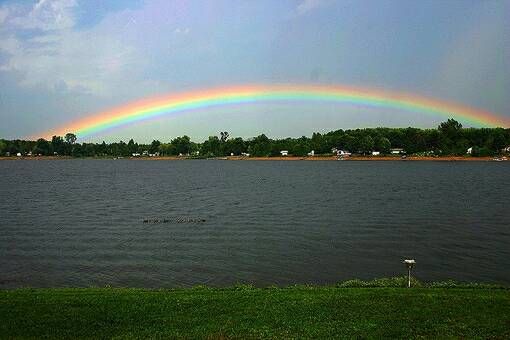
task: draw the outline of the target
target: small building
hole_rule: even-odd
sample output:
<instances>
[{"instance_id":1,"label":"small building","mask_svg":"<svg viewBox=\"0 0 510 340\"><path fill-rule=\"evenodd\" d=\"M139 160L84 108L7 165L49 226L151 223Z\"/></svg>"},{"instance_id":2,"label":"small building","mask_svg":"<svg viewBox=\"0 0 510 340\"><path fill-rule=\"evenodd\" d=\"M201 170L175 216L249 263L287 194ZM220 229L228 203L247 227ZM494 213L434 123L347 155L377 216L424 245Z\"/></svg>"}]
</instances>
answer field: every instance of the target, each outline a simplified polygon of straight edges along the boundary
<instances>
[{"instance_id":1,"label":"small building","mask_svg":"<svg viewBox=\"0 0 510 340\"><path fill-rule=\"evenodd\" d=\"M250 155L251 154L247 153L244 152L240 154L245 157L250 157Z\"/></svg>"},{"instance_id":2,"label":"small building","mask_svg":"<svg viewBox=\"0 0 510 340\"><path fill-rule=\"evenodd\" d=\"M313 157L315 155L314 150L310 150L312 151L307 154L307 155Z\"/></svg>"},{"instance_id":3,"label":"small building","mask_svg":"<svg viewBox=\"0 0 510 340\"><path fill-rule=\"evenodd\" d=\"M142 152L143 157L144 156L148 156L148 151L146 150Z\"/></svg>"},{"instance_id":4,"label":"small building","mask_svg":"<svg viewBox=\"0 0 510 340\"><path fill-rule=\"evenodd\" d=\"M470 155L471 155L473 151L473 147L471 147L467 149L466 153Z\"/></svg>"},{"instance_id":5,"label":"small building","mask_svg":"<svg viewBox=\"0 0 510 340\"><path fill-rule=\"evenodd\" d=\"M286 150L282 150L281 152L280 150L281 156L288 156L288 151Z\"/></svg>"},{"instance_id":6,"label":"small building","mask_svg":"<svg viewBox=\"0 0 510 340\"><path fill-rule=\"evenodd\" d=\"M16 155L17 157L21 157L22 155L19 151Z\"/></svg>"},{"instance_id":7,"label":"small building","mask_svg":"<svg viewBox=\"0 0 510 340\"><path fill-rule=\"evenodd\" d=\"M349 156L352 154L348 151L342 150L337 150L336 154L338 155L336 156Z\"/></svg>"},{"instance_id":8,"label":"small building","mask_svg":"<svg viewBox=\"0 0 510 340\"><path fill-rule=\"evenodd\" d=\"M374 156L379 156L380 154L380 152L378 151L372 151L371 155L372 154Z\"/></svg>"},{"instance_id":9,"label":"small building","mask_svg":"<svg viewBox=\"0 0 510 340\"><path fill-rule=\"evenodd\" d=\"M404 149L400 148L392 148L391 150L390 148L390 153L393 154L398 154L396 155L404 154L406 153Z\"/></svg>"},{"instance_id":10,"label":"small building","mask_svg":"<svg viewBox=\"0 0 510 340\"><path fill-rule=\"evenodd\" d=\"M132 153L132 157L139 157L142 155L139 153Z\"/></svg>"}]
</instances>

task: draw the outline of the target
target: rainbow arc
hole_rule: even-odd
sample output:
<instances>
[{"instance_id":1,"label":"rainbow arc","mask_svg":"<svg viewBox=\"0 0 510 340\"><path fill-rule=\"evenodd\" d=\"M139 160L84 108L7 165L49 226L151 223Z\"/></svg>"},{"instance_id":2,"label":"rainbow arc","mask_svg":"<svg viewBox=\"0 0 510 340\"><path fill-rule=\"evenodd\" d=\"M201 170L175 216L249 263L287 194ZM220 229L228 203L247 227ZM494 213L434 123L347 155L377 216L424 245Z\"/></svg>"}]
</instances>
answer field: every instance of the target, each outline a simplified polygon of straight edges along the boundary
<instances>
[{"instance_id":1,"label":"rainbow arc","mask_svg":"<svg viewBox=\"0 0 510 340\"><path fill-rule=\"evenodd\" d=\"M487 111L449 102L424 97L412 94L340 86L290 85L255 85L251 86L241 86L202 90L143 100L92 115L83 119L62 126L44 134L45 136L62 135L68 132L74 132L81 138L93 135L130 124L167 115L177 114L184 112L221 106L238 105L245 105L262 102L291 102L344 103L402 110L409 112L417 112L447 118L451 117L468 122L476 126L489 126L510 127L510 119Z\"/></svg>"}]
</instances>

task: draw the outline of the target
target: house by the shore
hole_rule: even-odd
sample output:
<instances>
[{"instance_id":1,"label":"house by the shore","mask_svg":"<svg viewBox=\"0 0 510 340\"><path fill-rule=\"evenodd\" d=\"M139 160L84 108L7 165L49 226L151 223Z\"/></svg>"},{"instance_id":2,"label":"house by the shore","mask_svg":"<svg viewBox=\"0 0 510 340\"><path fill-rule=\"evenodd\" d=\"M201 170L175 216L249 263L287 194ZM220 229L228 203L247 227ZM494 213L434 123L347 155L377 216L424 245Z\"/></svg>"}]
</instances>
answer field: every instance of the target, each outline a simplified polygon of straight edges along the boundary
<instances>
[{"instance_id":1,"label":"house by the shore","mask_svg":"<svg viewBox=\"0 0 510 340\"><path fill-rule=\"evenodd\" d=\"M333 151L331 152L337 156L349 156L352 154L348 151L335 148L334 148L330 151Z\"/></svg>"},{"instance_id":2,"label":"house by the shore","mask_svg":"<svg viewBox=\"0 0 510 340\"><path fill-rule=\"evenodd\" d=\"M391 150L390 148L390 153L396 155L404 154L406 153L404 149L402 148L392 148Z\"/></svg>"}]
</instances>

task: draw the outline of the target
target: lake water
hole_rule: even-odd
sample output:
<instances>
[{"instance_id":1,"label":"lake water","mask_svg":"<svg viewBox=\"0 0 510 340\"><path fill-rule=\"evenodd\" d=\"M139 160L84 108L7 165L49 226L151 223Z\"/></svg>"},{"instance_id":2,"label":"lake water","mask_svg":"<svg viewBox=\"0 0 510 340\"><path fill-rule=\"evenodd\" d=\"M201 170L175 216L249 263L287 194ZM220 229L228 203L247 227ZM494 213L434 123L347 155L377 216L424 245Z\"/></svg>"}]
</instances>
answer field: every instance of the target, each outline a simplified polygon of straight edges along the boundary
<instances>
[{"instance_id":1,"label":"lake water","mask_svg":"<svg viewBox=\"0 0 510 340\"><path fill-rule=\"evenodd\" d=\"M262 286L301 283L327 284L353 278L367 279L405 274L403 258L416 258L415 276L426 281L452 279L459 280L510 283L510 162L312 162L191 160L185 161L78 160L32 161L0 161L0 287L111 286L149 287L172 287L202 284L221 286L244 282Z\"/></svg>"}]
</instances>

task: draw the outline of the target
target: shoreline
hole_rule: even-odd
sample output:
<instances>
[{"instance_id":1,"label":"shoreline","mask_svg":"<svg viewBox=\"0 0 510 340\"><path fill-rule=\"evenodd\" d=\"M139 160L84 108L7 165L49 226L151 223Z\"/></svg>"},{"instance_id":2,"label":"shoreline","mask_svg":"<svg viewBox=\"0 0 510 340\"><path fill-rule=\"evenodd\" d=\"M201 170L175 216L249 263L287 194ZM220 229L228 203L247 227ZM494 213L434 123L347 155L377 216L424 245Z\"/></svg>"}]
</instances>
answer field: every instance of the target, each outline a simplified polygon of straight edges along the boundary
<instances>
[{"instance_id":1,"label":"shoreline","mask_svg":"<svg viewBox=\"0 0 510 340\"><path fill-rule=\"evenodd\" d=\"M172 161L193 160L197 159L204 160L217 160L240 161L339 161L337 160L346 161L428 161L455 162L476 161L481 162L494 161L494 157L480 157L448 156L433 157L427 156L409 156L405 158L390 156L353 156L339 160L337 156L325 156L303 157L290 156L260 157L254 157L232 156L208 158L197 158L173 156L145 157L123 157L119 158L105 157L83 157L61 156L23 156L19 157L15 156L9 157L0 157L0 161L33 160L67 160L76 159L99 160L114 160L118 159L140 161L140 160L161 161Z\"/></svg>"}]
</instances>

